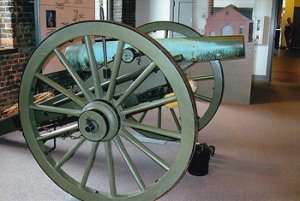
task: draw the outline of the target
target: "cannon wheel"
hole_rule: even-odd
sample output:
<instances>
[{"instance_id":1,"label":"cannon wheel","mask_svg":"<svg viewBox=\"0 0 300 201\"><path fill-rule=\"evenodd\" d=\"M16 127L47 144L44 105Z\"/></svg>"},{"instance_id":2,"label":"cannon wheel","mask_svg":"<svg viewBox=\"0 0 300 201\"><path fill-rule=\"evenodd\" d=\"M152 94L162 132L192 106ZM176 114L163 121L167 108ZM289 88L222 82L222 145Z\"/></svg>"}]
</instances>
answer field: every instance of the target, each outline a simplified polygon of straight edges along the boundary
<instances>
[{"instance_id":1,"label":"cannon wheel","mask_svg":"<svg viewBox=\"0 0 300 201\"><path fill-rule=\"evenodd\" d=\"M87 21L67 26L53 33L38 46L27 63L21 83L19 99L21 126L27 143L35 159L48 176L59 186L67 192L82 200L92 201L97 200L105 201L118 200L127 201L155 200L170 190L185 173L193 152L197 130L197 115L193 94L183 72L167 51L151 38L135 29L121 24L104 21ZM144 53L153 62L120 94L115 95L118 73L123 66L121 60L124 44L129 44ZM123 107L124 100L147 79L150 74L162 72L173 91L174 95L130 107ZM171 103L177 101L180 114L181 131L147 125L134 120L131 115ZM114 56L113 67L108 89L103 90L101 81L95 61L93 49L93 36L118 41L118 47ZM78 73L72 69L62 50L74 41L84 41L89 55L89 61L94 83L93 89L87 88ZM58 58L82 91L74 93L42 74L41 71L50 57ZM157 148L141 142L131 131L136 128L160 135L177 139L171 146L166 145ZM50 105L45 103L35 104L33 100L37 85L40 81L57 91L64 97L64 101L57 101ZM55 130L41 129L40 125L44 116L51 117L51 115L61 115L65 118L75 118L76 120L65 125L57 126ZM52 143L54 138L57 146L54 150L49 147ZM136 159L137 156L145 160L141 162ZM56 119L50 119L54 124Z\"/></svg>"},{"instance_id":2,"label":"cannon wheel","mask_svg":"<svg viewBox=\"0 0 300 201\"><path fill-rule=\"evenodd\" d=\"M224 76L222 67L220 61L210 61L210 64L213 75L201 75L197 77L193 77L193 80L197 82L197 86L201 88L201 82L206 82L210 80L214 82L212 90L211 97L204 96L203 94L196 92L194 95L196 100L203 101L210 104L209 105L204 112L201 112L201 116L199 116L199 130L203 129L210 121L213 117L217 111L221 102L223 94L224 86ZM153 32L160 31L165 31L164 36L166 38L171 34L178 33L186 37L203 37L200 33L193 29L185 25L179 23L167 21L158 21L154 22L148 23L137 28L148 34Z\"/></svg>"}]
</instances>

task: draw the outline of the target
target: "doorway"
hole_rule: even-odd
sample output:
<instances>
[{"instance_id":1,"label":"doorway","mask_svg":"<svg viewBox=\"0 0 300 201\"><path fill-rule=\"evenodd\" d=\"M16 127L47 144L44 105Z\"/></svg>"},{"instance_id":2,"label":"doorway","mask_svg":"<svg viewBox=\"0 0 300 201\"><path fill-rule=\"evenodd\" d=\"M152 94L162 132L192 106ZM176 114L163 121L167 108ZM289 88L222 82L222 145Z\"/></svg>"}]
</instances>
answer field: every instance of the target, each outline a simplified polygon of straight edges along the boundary
<instances>
[{"instance_id":1,"label":"doorway","mask_svg":"<svg viewBox=\"0 0 300 201\"><path fill-rule=\"evenodd\" d=\"M293 22L294 26L294 34L292 43L292 47L296 49L300 49L300 7L295 7L294 10Z\"/></svg>"},{"instance_id":2,"label":"doorway","mask_svg":"<svg viewBox=\"0 0 300 201\"><path fill-rule=\"evenodd\" d=\"M297 27L300 27L300 7L296 7L292 8L294 14L287 13L283 16L283 12L287 10L286 8L292 5L284 5L291 2L287 1L281 1L276 2L278 3L276 29L278 32L278 28L281 27L280 31L281 35L279 45L278 47L275 40L275 47L273 52L272 65L272 73L271 82L277 82L289 84L300 84L300 29ZM286 17L293 17L294 30L294 34L292 42L292 48L290 51L286 47L286 43L284 37L284 27L286 23Z\"/></svg>"}]
</instances>

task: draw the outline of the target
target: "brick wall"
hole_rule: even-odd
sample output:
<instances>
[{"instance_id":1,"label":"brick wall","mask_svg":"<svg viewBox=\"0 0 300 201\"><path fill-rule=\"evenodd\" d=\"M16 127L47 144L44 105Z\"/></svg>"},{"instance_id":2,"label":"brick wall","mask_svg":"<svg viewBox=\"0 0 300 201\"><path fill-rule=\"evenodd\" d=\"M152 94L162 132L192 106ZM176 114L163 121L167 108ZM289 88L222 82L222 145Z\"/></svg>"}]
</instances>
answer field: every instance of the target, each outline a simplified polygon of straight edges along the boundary
<instances>
[{"instance_id":1,"label":"brick wall","mask_svg":"<svg viewBox=\"0 0 300 201\"><path fill-rule=\"evenodd\" d=\"M135 26L135 14L136 4L136 0L123 0L123 4L122 17L123 23L133 26Z\"/></svg>"},{"instance_id":2,"label":"brick wall","mask_svg":"<svg viewBox=\"0 0 300 201\"><path fill-rule=\"evenodd\" d=\"M1 45L12 48L16 48L16 53L9 53L3 54L0 48L0 111L9 106L17 102L20 82L23 70L25 66L27 60L31 54L35 46L34 14L34 5L33 1L25 0L2 0L0 3L0 25L1 29L0 38Z\"/></svg>"},{"instance_id":3,"label":"brick wall","mask_svg":"<svg viewBox=\"0 0 300 201\"><path fill-rule=\"evenodd\" d=\"M122 22L122 11L123 1L121 0L114 0L113 3L113 21Z\"/></svg>"},{"instance_id":4,"label":"brick wall","mask_svg":"<svg viewBox=\"0 0 300 201\"><path fill-rule=\"evenodd\" d=\"M113 19L115 21L121 22L128 25L135 26L135 16L136 0L114 0L114 4Z\"/></svg>"}]
</instances>

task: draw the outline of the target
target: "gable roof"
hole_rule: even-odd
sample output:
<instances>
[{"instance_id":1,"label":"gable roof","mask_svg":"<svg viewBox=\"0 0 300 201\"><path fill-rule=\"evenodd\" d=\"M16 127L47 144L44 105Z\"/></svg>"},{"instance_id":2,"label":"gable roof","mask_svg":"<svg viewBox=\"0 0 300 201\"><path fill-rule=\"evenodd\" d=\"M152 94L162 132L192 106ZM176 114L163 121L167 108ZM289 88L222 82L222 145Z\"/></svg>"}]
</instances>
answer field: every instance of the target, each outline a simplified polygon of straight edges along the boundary
<instances>
[{"instance_id":1,"label":"gable roof","mask_svg":"<svg viewBox=\"0 0 300 201\"><path fill-rule=\"evenodd\" d=\"M224 18L224 14L225 15L227 11L232 12L234 12L236 17L237 15L238 17L238 18L243 20L243 21L245 20L250 22L253 21L249 19L238 11L237 7L232 4L231 4L227 6L214 13L212 13L214 14L208 17L209 18L213 19L216 18Z\"/></svg>"}]
</instances>

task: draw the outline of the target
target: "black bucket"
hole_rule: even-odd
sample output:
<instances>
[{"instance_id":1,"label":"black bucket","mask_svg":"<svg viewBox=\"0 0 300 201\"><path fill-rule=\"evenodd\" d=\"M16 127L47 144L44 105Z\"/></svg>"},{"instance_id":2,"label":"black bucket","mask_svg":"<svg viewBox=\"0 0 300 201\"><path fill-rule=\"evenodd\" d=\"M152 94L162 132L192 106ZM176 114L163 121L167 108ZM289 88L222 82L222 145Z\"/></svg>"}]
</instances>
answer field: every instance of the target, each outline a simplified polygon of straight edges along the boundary
<instances>
[{"instance_id":1,"label":"black bucket","mask_svg":"<svg viewBox=\"0 0 300 201\"><path fill-rule=\"evenodd\" d=\"M196 145L194 154L189 166L188 171L191 175L198 176L203 176L208 174L209 168L209 161L211 157L212 156L214 155L215 147L211 146L208 146L208 145L204 143L205 144L198 144Z\"/></svg>"}]
</instances>

